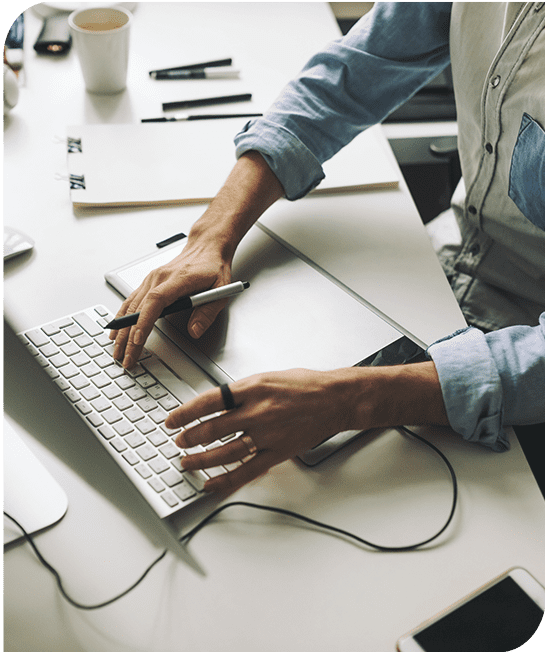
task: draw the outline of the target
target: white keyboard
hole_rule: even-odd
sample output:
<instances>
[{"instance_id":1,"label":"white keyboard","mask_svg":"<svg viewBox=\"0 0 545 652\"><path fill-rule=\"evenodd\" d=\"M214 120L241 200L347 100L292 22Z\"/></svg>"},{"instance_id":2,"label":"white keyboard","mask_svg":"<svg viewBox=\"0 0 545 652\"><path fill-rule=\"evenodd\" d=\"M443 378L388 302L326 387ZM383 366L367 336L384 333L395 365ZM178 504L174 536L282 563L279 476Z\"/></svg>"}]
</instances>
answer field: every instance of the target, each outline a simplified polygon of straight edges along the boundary
<instances>
[{"instance_id":1,"label":"white keyboard","mask_svg":"<svg viewBox=\"0 0 545 652\"><path fill-rule=\"evenodd\" d=\"M39 327L25 331L19 336L80 416L112 455L159 515L164 518L201 497L204 483L209 477L226 472L232 468L217 467L201 471L183 471L179 460L186 453L175 445L174 440L180 431L167 429L163 422L170 411L195 396L197 392L172 372L154 353L144 350L136 366L127 372L112 356L114 345L104 327L114 317L103 306L96 306ZM230 435L222 441L211 444L214 448L237 435ZM205 450L201 446L192 451Z\"/></svg>"}]
</instances>

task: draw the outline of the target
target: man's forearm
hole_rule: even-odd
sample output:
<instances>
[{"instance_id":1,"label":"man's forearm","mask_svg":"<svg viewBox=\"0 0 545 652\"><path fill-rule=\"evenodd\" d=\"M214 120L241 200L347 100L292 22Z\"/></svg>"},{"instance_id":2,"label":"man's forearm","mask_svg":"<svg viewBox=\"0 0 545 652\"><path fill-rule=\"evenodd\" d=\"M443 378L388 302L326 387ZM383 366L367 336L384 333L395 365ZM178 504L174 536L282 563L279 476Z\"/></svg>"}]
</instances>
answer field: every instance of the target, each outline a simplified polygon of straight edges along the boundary
<instances>
[{"instance_id":1,"label":"man's forearm","mask_svg":"<svg viewBox=\"0 0 545 652\"><path fill-rule=\"evenodd\" d=\"M344 425L346 429L393 426L407 424L428 424L445 425L449 424L443 400L440 383L433 361L412 364L386 367L360 368L356 367L330 372L338 375L338 381L346 408L347 421Z\"/></svg>"},{"instance_id":2,"label":"man's forearm","mask_svg":"<svg viewBox=\"0 0 545 652\"><path fill-rule=\"evenodd\" d=\"M284 195L282 186L263 158L258 152L250 151L240 157L223 186L204 214L193 226L189 235L192 240L203 238L219 247L224 260L232 260L237 246L251 226L255 223L267 208Z\"/></svg>"}]
</instances>

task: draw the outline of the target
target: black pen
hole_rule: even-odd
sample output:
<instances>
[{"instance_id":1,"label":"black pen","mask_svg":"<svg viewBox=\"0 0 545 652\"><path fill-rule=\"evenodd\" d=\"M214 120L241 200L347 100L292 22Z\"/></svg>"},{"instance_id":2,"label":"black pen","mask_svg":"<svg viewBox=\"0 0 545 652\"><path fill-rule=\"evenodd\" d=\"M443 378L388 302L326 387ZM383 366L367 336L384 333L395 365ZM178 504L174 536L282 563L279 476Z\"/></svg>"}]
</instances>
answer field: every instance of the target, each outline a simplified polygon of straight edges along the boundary
<instances>
[{"instance_id":1,"label":"black pen","mask_svg":"<svg viewBox=\"0 0 545 652\"><path fill-rule=\"evenodd\" d=\"M174 109L181 109L193 107L197 107L215 105L243 101L247 101L251 100L252 96L249 92L245 94L242 94L198 99L164 103L162 105L163 110Z\"/></svg>"},{"instance_id":2,"label":"black pen","mask_svg":"<svg viewBox=\"0 0 545 652\"><path fill-rule=\"evenodd\" d=\"M181 80L204 79L221 79L238 78L240 74L239 70L232 68L217 68L219 69L205 70L202 69L159 72L153 77L158 80Z\"/></svg>"},{"instance_id":3,"label":"black pen","mask_svg":"<svg viewBox=\"0 0 545 652\"><path fill-rule=\"evenodd\" d=\"M226 59L216 60L205 62L192 64L188 64L181 66L149 71L149 76L155 77L159 73L174 71L189 70L203 69L207 68L224 66L228 66L232 64L232 58L228 58Z\"/></svg>"},{"instance_id":4,"label":"black pen","mask_svg":"<svg viewBox=\"0 0 545 652\"><path fill-rule=\"evenodd\" d=\"M165 117L141 119L141 122L145 123L156 122L166 122L187 121L202 120L217 119L240 118L259 117L263 115L262 113L246 113L242 114L209 114L181 115L183 116L169 118Z\"/></svg>"},{"instance_id":5,"label":"black pen","mask_svg":"<svg viewBox=\"0 0 545 652\"><path fill-rule=\"evenodd\" d=\"M230 297L240 293L249 287L249 282L245 281L239 281L217 288L209 290L192 296L180 298L162 311L160 317L164 317L171 314L202 305L218 300ZM131 326L137 323L140 313L133 313L113 320L105 326L105 329L110 329L117 330Z\"/></svg>"}]
</instances>

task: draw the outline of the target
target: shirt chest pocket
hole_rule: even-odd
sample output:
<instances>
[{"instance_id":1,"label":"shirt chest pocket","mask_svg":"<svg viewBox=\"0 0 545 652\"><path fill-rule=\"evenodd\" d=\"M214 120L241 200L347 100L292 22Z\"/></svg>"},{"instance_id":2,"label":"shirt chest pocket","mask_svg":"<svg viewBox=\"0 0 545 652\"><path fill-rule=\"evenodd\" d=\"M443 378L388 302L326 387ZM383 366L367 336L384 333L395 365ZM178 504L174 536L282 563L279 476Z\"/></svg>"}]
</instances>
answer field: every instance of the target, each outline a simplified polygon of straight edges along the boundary
<instances>
[{"instance_id":1,"label":"shirt chest pocket","mask_svg":"<svg viewBox=\"0 0 545 652\"><path fill-rule=\"evenodd\" d=\"M545 231L545 132L539 124L524 112L519 132L512 156L509 179L509 196L528 220L541 229Z\"/></svg>"}]
</instances>

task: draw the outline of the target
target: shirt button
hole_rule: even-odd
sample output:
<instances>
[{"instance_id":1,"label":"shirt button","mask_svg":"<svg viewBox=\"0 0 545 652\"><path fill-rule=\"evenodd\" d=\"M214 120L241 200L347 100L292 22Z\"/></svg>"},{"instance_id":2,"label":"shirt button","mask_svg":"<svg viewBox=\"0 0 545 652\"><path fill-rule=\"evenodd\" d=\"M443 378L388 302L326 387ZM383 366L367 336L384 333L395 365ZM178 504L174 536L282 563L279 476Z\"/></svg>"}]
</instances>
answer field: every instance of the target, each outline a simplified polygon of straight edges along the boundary
<instances>
[{"instance_id":1,"label":"shirt button","mask_svg":"<svg viewBox=\"0 0 545 652\"><path fill-rule=\"evenodd\" d=\"M477 210L475 206L471 205L468 208L469 213L473 215L475 215L477 212Z\"/></svg>"},{"instance_id":2,"label":"shirt button","mask_svg":"<svg viewBox=\"0 0 545 652\"><path fill-rule=\"evenodd\" d=\"M490 83L493 88L496 88L499 84L501 80L501 76L499 75L495 75L497 76L493 77Z\"/></svg>"},{"instance_id":3,"label":"shirt button","mask_svg":"<svg viewBox=\"0 0 545 652\"><path fill-rule=\"evenodd\" d=\"M469 253L473 256L477 255L480 251L480 246L477 242L476 244L472 245L469 250Z\"/></svg>"},{"instance_id":4,"label":"shirt button","mask_svg":"<svg viewBox=\"0 0 545 652\"><path fill-rule=\"evenodd\" d=\"M487 143L485 146L485 149L487 153L491 154L493 151L493 147L491 143Z\"/></svg>"}]
</instances>

